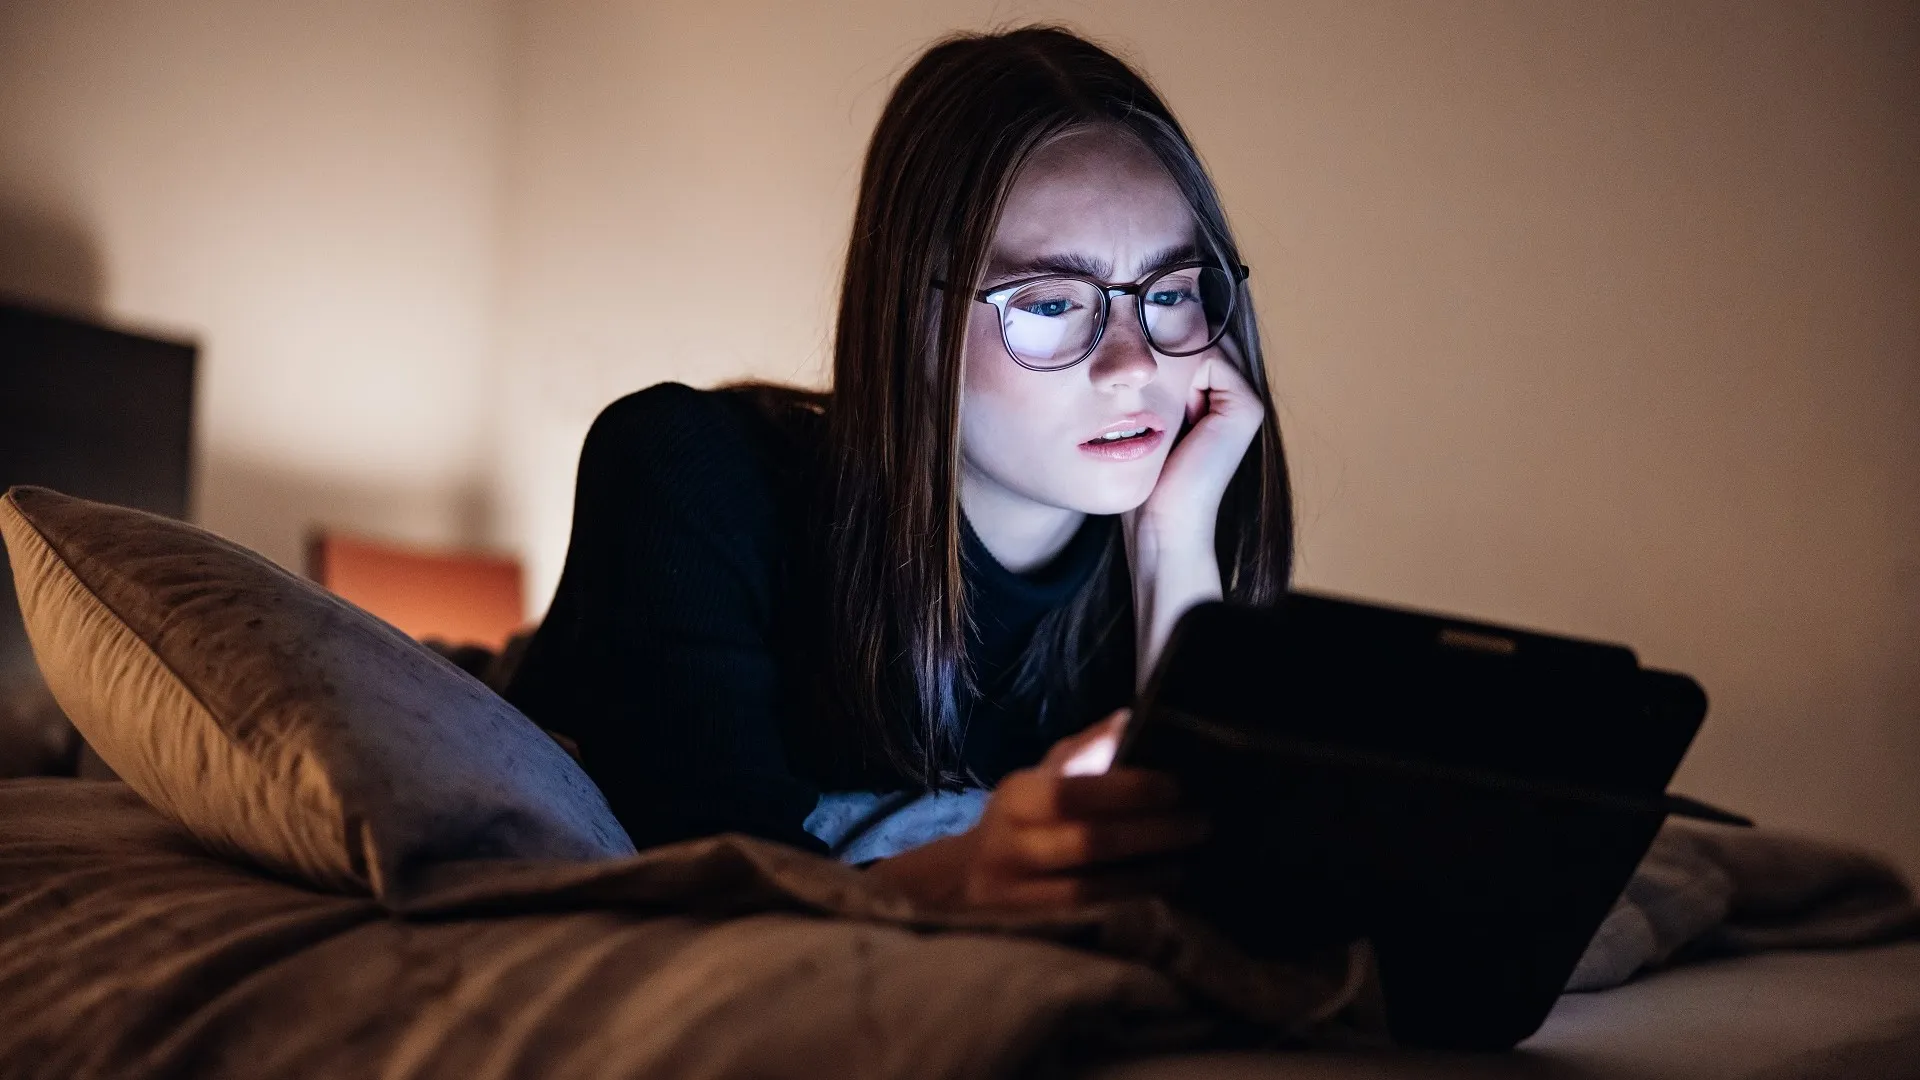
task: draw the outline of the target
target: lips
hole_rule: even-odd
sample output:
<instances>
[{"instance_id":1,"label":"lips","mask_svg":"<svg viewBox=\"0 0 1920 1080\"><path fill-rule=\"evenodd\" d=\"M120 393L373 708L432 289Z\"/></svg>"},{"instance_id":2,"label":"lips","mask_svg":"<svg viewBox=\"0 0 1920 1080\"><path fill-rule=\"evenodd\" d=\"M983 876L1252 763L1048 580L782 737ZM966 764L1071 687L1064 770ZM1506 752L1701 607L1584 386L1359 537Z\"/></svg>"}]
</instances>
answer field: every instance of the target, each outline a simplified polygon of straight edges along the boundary
<instances>
[{"instance_id":1,"label":"lips","mask_svg":"<svg viewBox=\"0 0 1920 1080\"><path fill-rule=\"evenodd\" d=\"M1159 446L1164 436L1162 425L1156 416L1142 412L1123 417L1104 426L1092 437L1080 444L1080 449L1093 456L1108 460L1133 460L1147 455Z\"/></svg>"},{"instance_id":2,"label":"lips","mask_svg":"<svg viewBox=\"0 0 1920 1080\"><path fill-rule=\"evenodd\" d=\"M1137 437L1151 431L1161 430L1165 426L1156 414L1146 411L1137 411L1117 418L1097 430L1086 442L1091 443L1109 440L1116 436L1125 437L1130 436Z\"/></svg>"}]
</instances>

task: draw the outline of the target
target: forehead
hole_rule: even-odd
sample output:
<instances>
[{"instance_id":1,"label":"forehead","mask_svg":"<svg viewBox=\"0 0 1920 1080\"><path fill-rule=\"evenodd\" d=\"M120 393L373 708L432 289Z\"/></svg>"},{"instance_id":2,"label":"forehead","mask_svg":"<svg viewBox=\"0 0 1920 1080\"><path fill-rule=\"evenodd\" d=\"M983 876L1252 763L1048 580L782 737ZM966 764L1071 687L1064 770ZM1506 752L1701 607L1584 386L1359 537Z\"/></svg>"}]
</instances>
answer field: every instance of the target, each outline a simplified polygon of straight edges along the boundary
<instances>
[{"instance_id":1,"label":"forehead","mask_svg":"<svg viewBox=\"0 0 1920 1080\"><path fill-rule=\"evenodd\" d=\"M1154 254L1193 243L1195 236L1193 214L1169 174L1147 148L1129 134L1114 129L1098 128L1065 136L1038 150L1017 176L996 229L989 273L1067 256L1104 267L1098 275L1108 280L1130 280L1147 268L1140 264Z\"/></svg>"}]
</instances>

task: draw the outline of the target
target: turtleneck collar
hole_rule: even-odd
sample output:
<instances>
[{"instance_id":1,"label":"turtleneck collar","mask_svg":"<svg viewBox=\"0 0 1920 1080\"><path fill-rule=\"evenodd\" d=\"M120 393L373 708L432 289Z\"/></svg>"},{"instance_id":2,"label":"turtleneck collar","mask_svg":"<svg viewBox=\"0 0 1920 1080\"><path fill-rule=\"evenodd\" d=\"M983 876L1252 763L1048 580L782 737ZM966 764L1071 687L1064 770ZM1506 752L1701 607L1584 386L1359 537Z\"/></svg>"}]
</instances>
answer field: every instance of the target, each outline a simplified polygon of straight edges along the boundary
<instances>
[{"instance_id":1,"label":"turtleneck collar","mask_svg":"<svg viewBox=\"0 0 1920 1080\"><path fill-rule=\"evenodd\" d=\"M1051 609L1071 598L1090 577L1110 539L1113 517L1089 515L1064 547L1051 561L1032 571L1018 574L1005 568L984 545L963 512L961 520L963 566L977 598L988 601L988 606L999 607L997 600L1019 609Z\"/></svg>"}]
</instances>

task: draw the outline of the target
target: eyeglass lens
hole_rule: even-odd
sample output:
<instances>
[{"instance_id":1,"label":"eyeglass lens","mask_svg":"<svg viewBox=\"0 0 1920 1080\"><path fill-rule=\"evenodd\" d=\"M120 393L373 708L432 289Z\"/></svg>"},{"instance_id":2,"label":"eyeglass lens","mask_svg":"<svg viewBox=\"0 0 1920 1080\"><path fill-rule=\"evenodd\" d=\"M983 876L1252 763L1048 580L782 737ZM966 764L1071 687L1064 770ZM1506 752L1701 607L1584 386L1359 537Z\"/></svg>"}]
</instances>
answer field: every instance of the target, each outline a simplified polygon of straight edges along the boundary
<instances>
[{"instance_id":1,"label":"eyeglass lens","mask_svg":"<svg viewBox=\"0 0 1920 1080\"><path fill-rule=\"evenodd\" d=\"M1007 298L1003 310L1003 334L1008 350L1025 366L1046 370L1072 366L1090 353L1100 332L1104 290L1090 281L1064 277L1042 280L1023 287ZM1137 297L1116 298L1121 306L1136 301L1151 346L1169 355L1190 355L1212 345L1223 332L1233 306L1234 280L1223 268L1212 266L1174 268L1145 284Z\"/></svg>"}]
</instances>

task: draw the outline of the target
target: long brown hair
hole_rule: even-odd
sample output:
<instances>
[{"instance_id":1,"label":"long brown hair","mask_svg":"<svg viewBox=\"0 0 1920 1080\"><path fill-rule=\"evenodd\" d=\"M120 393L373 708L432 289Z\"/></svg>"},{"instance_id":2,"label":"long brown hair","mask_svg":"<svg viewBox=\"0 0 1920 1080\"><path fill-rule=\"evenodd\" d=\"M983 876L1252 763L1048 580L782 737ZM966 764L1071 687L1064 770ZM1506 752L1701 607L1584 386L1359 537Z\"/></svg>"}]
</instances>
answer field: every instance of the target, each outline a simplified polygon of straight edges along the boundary
<instances>
[{"instance_id":1,"label":"long brown hair","mask_svg":"<svg viewBox=\"0 0 1920 1080\"><path fill-rule=\"evenodd\" d=\"M958 492L960 386L970 288L936 288L935 281L975 283L983 271L1001 209L1018 171L1039 146L1089 125L1113 125L1136 136L1163 164L1195 213L1201 245L1236 267L1241 260L1214 186L1182 128L1147 82L1117 57L1064 29L1043 26L945 39L924 52L897 84L877 125L864 163L839 304L826 450L825 541L828 634L823 644L829 713L868 767L879 765L917 787L948 788L965 779L959 756L961 694L972 685L965 654L966 618ZM1232 350L1268 408L1269 420L1233 478L1220 507L1215 536L1226 594L1232 600L1266 604L1284 592L1292 564L1291 493L1251 301L1243 295L1229 332ZM1108 542L1108 572L1096 573L1079 596L1042 624L1022 666L1025 686L1050 703L1071 692L1084 660L1131 612L1116 540Z\"/></svg>"}]
</instances>

